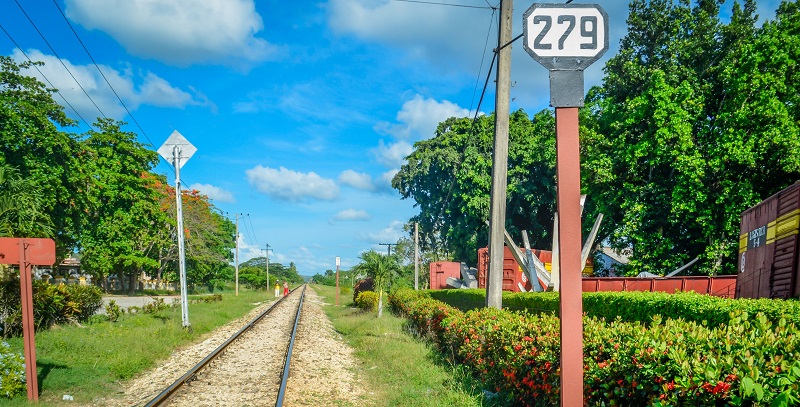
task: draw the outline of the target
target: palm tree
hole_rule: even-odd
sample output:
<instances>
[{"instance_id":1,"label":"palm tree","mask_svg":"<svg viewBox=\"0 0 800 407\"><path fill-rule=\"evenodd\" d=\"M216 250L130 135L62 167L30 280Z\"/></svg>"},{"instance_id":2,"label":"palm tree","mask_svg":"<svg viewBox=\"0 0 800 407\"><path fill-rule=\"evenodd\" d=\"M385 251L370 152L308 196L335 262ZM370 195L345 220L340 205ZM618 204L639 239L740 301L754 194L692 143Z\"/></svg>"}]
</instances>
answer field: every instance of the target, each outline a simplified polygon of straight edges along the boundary
<instances>
[{"instance_id":1,"label":"palm tree","mask_svg":"<svg viewBox=\"0 0 800 407\"><path fill-rule=\"evenodd\" d=\"M41 189L31 181L22 177L17 169L7 164L0 164L0 236L7 237L13 236L18 237L53 237L53 231L49 216L41 210Z\"/></svg>"},{"instance_id":2,"label":"palm tree","mask_svg":"<svg viewBox=\"0 0 800 407\"><path fill-rule=\"evenodd\" d=\"M381 254L373 250L364 253L360 256L361 262L353 268L360 272L362 272L373 279L375 289L378 291L378 317L382 317L382 310L383 306L382 297L386 286L392 274L398 271L399 266L395 257Z\"/></svg>"}]
</instances>

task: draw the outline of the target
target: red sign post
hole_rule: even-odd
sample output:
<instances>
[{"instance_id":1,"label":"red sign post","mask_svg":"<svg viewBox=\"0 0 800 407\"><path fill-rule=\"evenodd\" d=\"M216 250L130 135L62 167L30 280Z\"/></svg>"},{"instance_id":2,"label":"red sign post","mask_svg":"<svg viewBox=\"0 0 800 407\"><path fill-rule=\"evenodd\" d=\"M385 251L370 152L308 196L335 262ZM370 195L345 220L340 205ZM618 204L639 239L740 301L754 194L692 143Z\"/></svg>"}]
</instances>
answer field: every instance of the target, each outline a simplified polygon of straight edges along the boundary
<instances>
[{"instance_id":1,"label":"red sign post","mask_svg":"<svg viewBox=\"0 0 800 407\"><path fill-rule=\"evenodd\" d=\"M524 47L533 58L549 70L550 78L551 106L555 107L556 125L557 171L557 201L559 221L558 233L560 276L560 309L561 375L560 403L562 407L583 406L583 372L582 288L581 273L583 269L581 239L579 122L579 107L584 106L584 69L600 58L608 48L608 16L598 4L533 4L523 15Z\"/></svg>"},{"instance_id":2,"label":"red sign post","mask_svg":"<svg viewBox=\"0 0 800 407\"><path fill-rule=\"evenodd\" d=\"M33 310L33 301L31 275L33 265L53 265L55 261L55 243L52 239L32 238L0 238L0 264L18 264L20 271L20 290L22 317L27 390L28 400L33 401L38 401L38 380L36 370L36 358Z\"/></svg>"}]
</instances>

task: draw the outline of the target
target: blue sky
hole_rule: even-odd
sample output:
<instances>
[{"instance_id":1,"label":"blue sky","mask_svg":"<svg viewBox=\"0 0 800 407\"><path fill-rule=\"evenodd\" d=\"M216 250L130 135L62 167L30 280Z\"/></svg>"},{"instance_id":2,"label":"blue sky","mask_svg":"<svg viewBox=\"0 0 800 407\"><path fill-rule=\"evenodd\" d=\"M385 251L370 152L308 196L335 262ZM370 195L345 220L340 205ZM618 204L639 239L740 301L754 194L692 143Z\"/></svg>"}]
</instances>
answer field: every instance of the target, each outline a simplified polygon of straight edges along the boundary
<instances>
[{"instance_id":1,"label":"blue sky","mask_svg":"<svg viewBox=\"0 0 800 407\"><path fill-rule=\"evenodd\" d=\"M271 246L270 260L287 264L294 261L303 276L335 268L334 257L340 256L345 270L357 263L359 254L369 249L386 250L378 243L392 243L405 234L401 228L416 211L412 201L403 201L389 183L416 141L432 137L437 123L449 117L474 114L496 39L497 0L430 0L469 7L460 7L395 0L259 1L247 0L17 0L0 2L0 24L14 40L0 32L0 52L23 62L27 57L47 63L41 71L72 106L65 111L81 123L75 132L85 132L99 115L129 122L125 129L139 134L140 141L157 149L175 129L199 149L181 170L182 184L207 194L221 211L240 218L240 262L263 254L266 243ZM548 106L549 91L548 72L529 57L519 41L513 45L511 107L534 113ZM610 52L586 71L586 87L601 83L603 63L615 53L626 28L627 1L598 1L610 16ZM522 15L532 2L515 1L514 36L522 32ZM760 0L759 15L771 19L779 0ZM493 76L480 112L494 111ZM174 181L172 168L163 160L156 170Z\"/></svg>"}]
</instances>

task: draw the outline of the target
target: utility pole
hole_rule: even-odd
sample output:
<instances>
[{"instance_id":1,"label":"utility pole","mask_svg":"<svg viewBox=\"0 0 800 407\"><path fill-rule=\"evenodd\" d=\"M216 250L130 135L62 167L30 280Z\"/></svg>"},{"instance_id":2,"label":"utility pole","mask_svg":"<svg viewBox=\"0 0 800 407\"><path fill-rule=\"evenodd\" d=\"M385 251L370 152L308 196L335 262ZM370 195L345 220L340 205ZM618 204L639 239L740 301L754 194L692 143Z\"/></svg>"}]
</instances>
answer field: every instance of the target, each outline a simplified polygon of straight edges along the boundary
<instances>
[{"instance_id":1,"label":"utility pole","mask_svg":"<svg viewBox=\"0 0 800 407\"><path fill-rule=\"evenodd\" d=\"M386 243L379 243L379 245L382 245L387 246L388 255L391 255L391 248L392 246L396 246L398 244Z\"/></svg>"},{"instance_id":2,"label":"utility pole","mask_svg":"<svg viewBox=\"0 0 800 407\"><path fill-rule=\"evenodd\" d=\"M235 295L238 296L239 288L239 245L238 241L239 235L238 212L235 216L236 222L236 232L235 239L236 243L235 256Z\"/></svg>"},{"instance_id":3,"label":"utility pole","mask_svg":"<svg viewBox=\"0 0 800 407\"><path fill-rule=\"evenodd\" d=\"M270 289L269 272L269 257L270 245L266 244L265 252L266 254L265 260L266 266L266 271L267 281L266 283L268 291Z\"/></svg>"},{"instance_id":4,"label":"utility pole","mask_svg":"<svg viewBox=\"0 0 800 407\"><path fill-rule=\"evenodd\" d=\"M496 78L496 112L492 175L489 255L490 253L489 270L486 287L486 307L502 308L502 286L507 185L507 167L509 120L511 52L513 0L501 0L498 31L498 62Z\"/></svg>"},{"instance_id":5,"label":"utility pole","mask_svg":"<svg viewBox=\"0 0 800 407\"><path fill-rule=\"evenodd\" d=\"M336 306L339 306L339 277L340 257L338 256L335 257L336 273Z\"/></svg>"},{"instance_id":6,"label":"utility pole","mask_svg":"<svg viewBox=\"0 0 800 407\"><path fill-rule=\"evenodd\" d=\"M414 224L414 265L415 269L414 282L414 289L418 291L419 269L419 249L418 228L418 224L416 221Z\"/></svg>"}]
</instances>

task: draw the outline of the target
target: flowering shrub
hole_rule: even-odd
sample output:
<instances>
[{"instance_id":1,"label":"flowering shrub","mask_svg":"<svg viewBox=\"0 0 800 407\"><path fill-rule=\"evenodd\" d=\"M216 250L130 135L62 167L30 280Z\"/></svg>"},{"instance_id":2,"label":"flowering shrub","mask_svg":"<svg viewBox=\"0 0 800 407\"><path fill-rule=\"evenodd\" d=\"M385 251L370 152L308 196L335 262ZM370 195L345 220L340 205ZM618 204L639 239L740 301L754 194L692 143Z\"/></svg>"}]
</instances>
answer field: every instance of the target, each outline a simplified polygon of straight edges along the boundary
<instances>
[{"instance_id":1,"label":"flowering shrub","mask_svg":"<svg viewBox=\"0 0 800 407\"><path fill-rule=\"evenodd\" d=\"M378 294L372 291L361 291L356 298L355 303L357 307L363 310L368 311L376 311L378 307Z\"/></svg>"},{"instance_id":2,"label":"flowering shrub","mask_svg":"<svg viewBox=\"0 0 800 407\"><path fill-rule=\"evenodd\" d=\"M783 319L775 324L763 314L753 315L738 311L728 316L728 323L712 328L690 321L655 317L648 324L624 321L620 318L611 321L590 317L584 317L584 404L593 406L626 405L634 406L701 405L760 406L800 406L800 329ZM486 308L462 313L424 295L404 293L403 307L411 325L430 338L447 355L472 369L476 376L482 378L489 389L503 393L522 406L549 406L559 404L559 382L560 338L558 317L547 313L534 315Z\"/></svg>"},{"instance_id":3,"label":"flowering shrub","mask_svg":"<svg viewBox=\"0 0 800 407\"><path fill-rule=\"evenodd\" d=\"M24 358L22 354L12 353L9 346L5 341L0 344L0 397L12 398L26 392Z\"/></svg>"},{"instance_id":4,"label":"flowering shrub","mask_svg":"<svg viewBox=\"0 0 800 407\"><path fill-rule=\"evenodd\" d=\"M365 291L374 291L374 284L372 278L365 278L367 279L360 280L354 285L353 292L353 302L355 303L360 292Z\"/></svg>"}]
</instances>

